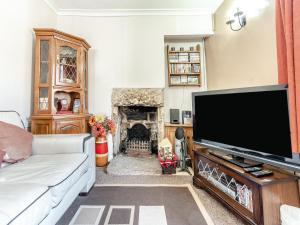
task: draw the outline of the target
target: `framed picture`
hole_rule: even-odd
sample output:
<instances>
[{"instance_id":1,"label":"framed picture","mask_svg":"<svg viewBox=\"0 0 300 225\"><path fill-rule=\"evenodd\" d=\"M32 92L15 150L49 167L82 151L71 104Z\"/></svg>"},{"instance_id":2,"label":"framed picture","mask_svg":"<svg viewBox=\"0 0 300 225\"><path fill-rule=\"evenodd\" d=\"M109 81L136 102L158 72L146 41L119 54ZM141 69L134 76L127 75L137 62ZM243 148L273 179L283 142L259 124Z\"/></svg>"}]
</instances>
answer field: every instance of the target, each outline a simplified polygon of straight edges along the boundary
<instances>
[{"instance_id":1,"label":"framed picture","mask_svg":"<svg viewBox=\"0 0 300 225\"><path fill-rule=\"evenodd\" d=\"M74 113L79 113L79 108L80 110L81 103L79 98L75 99L74 98L73 112Z\"/></svg>"},{"instance_id":2,"label":"framed picture","mask_svg":"<svg viewBox=\"0 0 300 225\"><path fill-rule=\"evenodd\" d=\"M184 111L183 109L182 114L182 123L185 124L192 124L192 112L190 111Z\"/></svg>"}]
</instances>

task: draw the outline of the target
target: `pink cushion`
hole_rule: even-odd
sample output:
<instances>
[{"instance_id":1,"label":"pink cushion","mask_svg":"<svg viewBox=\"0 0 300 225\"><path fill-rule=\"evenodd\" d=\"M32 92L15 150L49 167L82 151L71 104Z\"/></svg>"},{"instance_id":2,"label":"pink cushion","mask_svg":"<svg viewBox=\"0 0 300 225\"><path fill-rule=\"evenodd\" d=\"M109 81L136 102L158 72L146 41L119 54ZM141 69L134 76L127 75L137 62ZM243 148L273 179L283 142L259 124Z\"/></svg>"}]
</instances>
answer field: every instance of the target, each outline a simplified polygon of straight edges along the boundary
<instances>
[{"instance_id":1,"label":"pink cushion","mask_svg":"<svg viewBox=\"0 0 300 225\"><path fill-rule=\"evenodd\" d=\"M32 151L32 138L33 138L32 134L23 129L18 127L14 125L3 122L0 121L0 149L7 153L4 157L4 161L8 161L9 162L13 161L17 161L28 158L31 155Z\"/></svg>"}]
</instances>

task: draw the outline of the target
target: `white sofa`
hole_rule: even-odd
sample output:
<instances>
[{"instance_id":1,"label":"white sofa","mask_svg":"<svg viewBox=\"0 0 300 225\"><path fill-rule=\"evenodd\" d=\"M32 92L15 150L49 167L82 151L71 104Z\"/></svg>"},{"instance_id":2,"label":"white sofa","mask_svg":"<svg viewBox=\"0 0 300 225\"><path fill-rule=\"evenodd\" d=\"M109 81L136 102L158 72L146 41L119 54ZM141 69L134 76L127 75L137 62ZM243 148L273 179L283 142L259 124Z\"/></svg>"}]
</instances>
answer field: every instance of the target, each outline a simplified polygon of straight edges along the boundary
<instances>
[{"instance_id":1,"label":"white sofa","mask_svg":"<svg viewBox=\"0 0 300 225\"><path fill-rule=\"evenodd\" d=\"M4 225L8 224L15 225L54 225L60 218L79 194L80 193L88 193L95 181L95 139L88 134L80 134L76 135L35 135L33 139L33 152L32 156L22 162L16 163L0 169L0 225ZM0 121L8 122L20 126L24 126L16 112L0 112Z\"/></svg>"},{"instance_id":2,"label":"white sofa","mask_svg":"<svg viewBox=\"0 0 300 225\"><path fill-rule=\"evenodd\" d=\"M295 206L291 206L284 204L280 206L281 221L281 225L299 225L300 223L300 208L294 207Z\"/></svg>"}]
</instances>

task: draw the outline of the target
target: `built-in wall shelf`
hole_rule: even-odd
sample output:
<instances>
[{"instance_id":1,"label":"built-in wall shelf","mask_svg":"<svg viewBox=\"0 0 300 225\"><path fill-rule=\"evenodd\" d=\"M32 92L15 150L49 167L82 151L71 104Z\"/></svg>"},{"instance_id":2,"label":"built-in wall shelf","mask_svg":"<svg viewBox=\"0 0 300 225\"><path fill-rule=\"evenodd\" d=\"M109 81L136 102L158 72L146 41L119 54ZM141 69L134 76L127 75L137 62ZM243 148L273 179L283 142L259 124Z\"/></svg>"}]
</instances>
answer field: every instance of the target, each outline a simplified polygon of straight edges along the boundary
<instances>
[{"instance_id":1,"label":"built-in wall shelf","mask_svg":"<svg viewBox=\"0 0 300 225\"><path fill-rule=\"evenodd\" d=\"M182 48L177 49L171 46L167 46L167 52L168 74L168 79L169 87L178 86L201 86L201 76L200 49L200 45L198 45L189 47L192 48L189 50Z\"/></svg>"}]
</instances>

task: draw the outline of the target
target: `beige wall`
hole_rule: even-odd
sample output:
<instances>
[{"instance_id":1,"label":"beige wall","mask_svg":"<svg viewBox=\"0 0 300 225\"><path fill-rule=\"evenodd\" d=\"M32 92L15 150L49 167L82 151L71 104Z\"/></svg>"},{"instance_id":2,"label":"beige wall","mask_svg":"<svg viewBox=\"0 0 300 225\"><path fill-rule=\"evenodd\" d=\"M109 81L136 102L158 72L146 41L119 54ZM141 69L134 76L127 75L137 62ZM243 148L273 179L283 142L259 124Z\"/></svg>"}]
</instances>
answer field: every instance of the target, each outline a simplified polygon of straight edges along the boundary
<instances>
[{"instance_id":1,"label":"beige wall","mask_svg":"<svg viewBox=\"0 0 300 225\"><path fill-rule=\"evenodd\" d=\"M218 89L223 89L241 87L266 85L273 84L277 84L277 67L275 35L275 11L274 0L262 0L244 1L247 5L243 5L243 1L235 0L226 0L217 11L215 15L215 35L206 40L207 80L209 90ZM247 14L247 23L246 27L239 31L235 32L230 30L229 26L224 23L228 20L228 12L236 9L236 6Z\"/></svg>"},{"instance_id":2,"label":"beige wall","mask_svg":"<svg viewBox=\"0 0 300 225\"><path fill-rule=\"evenodd\" d=\"M30 116L32 104L32 85L33 63L33 56L34 36L32 28L37 27L55 27L57 16L48 6L43 0L11 0L9 1L1 1L1 7L0 20L1 30L0 41L1 45L0 60L0 66L1 70L0 75L0 110L14 110L19 111L25 121Z\"/></svg>"},{"instance_id":3,"label":"beige wall","mask_svg":"<svg viewBox=\"0 0 300 225\"><path fill-rule=\"evenodd\" d=\"M58 29L84 38L93 46L89 52L89 112L92 113L102 112L111 115L111 98L112 88L163 88L167 86L166 79L165 48L164 35L193 35L208 34L212 32L212 24L211 15L207 14L199 16L142 16L108 17L70 16L58 16ZM178 88L172 89L168 88L165 90L166 110L166 119L169 120L168 111L170 107L176 107L187 110L191 109L191 100L190 89Z\"/></svg>"}]
</instances>

